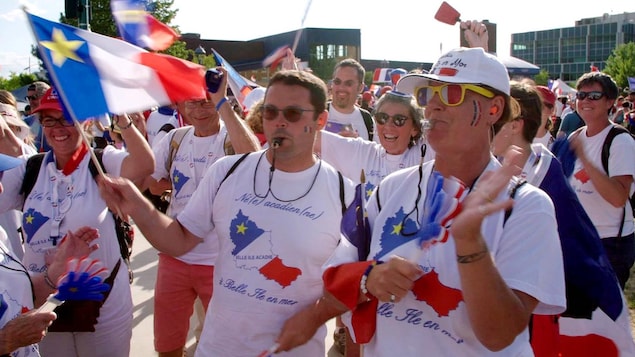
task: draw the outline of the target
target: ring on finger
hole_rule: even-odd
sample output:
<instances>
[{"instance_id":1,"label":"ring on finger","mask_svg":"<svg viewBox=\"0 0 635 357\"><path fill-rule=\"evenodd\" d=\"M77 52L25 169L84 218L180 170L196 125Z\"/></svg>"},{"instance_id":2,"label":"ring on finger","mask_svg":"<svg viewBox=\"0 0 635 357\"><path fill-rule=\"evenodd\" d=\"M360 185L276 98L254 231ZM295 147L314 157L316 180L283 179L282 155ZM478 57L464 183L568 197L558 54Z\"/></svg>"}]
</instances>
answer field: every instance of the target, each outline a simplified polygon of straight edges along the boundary
<instances>
[{"instance_id":1,"label":"ring on finger","mask_svg":"<svg viewBox=\"0 0 635 357\"><path fill-rule=\"evenodd\" d=\"M393 294L390 295L390 300L391 302L395 302L396 296Z\"/></svg>"},{"instance_id":2,"label":"ring on finger","mask_svg":"<svg viewBox=\"0 0 635 357\"><path fill-rule=\"evenodd\" d=\"M492 203L495 201L492 198L488 193L484 192L483 193L483 197L488 203Z\"/></svg>"}]
</instances>

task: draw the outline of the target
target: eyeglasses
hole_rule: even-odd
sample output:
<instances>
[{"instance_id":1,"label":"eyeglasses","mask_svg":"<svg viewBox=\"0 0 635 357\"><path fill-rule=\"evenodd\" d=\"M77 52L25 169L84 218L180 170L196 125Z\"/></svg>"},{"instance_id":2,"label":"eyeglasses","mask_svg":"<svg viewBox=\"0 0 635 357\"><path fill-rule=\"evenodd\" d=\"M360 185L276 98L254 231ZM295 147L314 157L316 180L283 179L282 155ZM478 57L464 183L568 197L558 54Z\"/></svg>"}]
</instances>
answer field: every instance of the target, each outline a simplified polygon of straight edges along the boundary
<instances>
[{"instance_id":1,"label":"eyeglasses","mask_svg":"<svg viewBox=\"0 0 635 357\"><path fill-rule=\"evenodd\" d=\"M587 98L594 101L597 100L601 99L605 94L604 92L598 91L589 91L591 92L578 91L576 95L576 99L581 100L583 100Z\"/></svg>"},{"instance_id":2,"label":"eyeglasses","mask_svg":"<svg viewBox=\"0 0 635 357\"><path fill-rule=\"evenodd\" d=\"M492 98L496 95L492 91L472 84L444 84L437 86L422 86L415 89L415 95L418 105L423 106L427 105L428 101L432 99L435 93L438 93L442 103L447 106L457 106L463 103L466 90L468 90L482 95L488 98Z\"/></svg>"},{"instance_id":3,"label":"eyeglasses","mask_svg":"<svg viewBox=\"0 0 635 357\"><path fill-rule=\"evenodd\" d=\"M332 80L333 85L343 85L347 87L353 87L357 85L357 81L353 80L349 80L343 81L339 78L336 78Z\"/></svg>"},{"instance_id":4,"label":"eyeglasses","mask_svg":"<svg viewBox=\"0 0 635 357\"><path fill-rule=\"evenodd\" d=\"M186 101L185 104L186 109L195 109L199 107L206 109L213 108L215 104L211 101L205 100L200 100L198 101Z\"/></svg>"},{"instance_id":5,"label":"eyeglasses","mask_svg":"<svg viewBox=\"0 0 635 357\"><path fill-rule=\"evenodd\" d=\"M39 96L35 95L27 95L25 98L30 101L31 100L35 100L39 99Z\"/></svg>"},{"instance_id":6,"label":"eyeglasses","mask_svg":"<svg viewBox=\"0 0 635 357\"><path fill-rule=\"evenodd\" d=\"M56 118L49 116L45 117L43 117L40 121L41 125L44 127L54 127L58 122L61 126L65 127L69 127L74 126L73 122L68 121L65 117Z\"/></svg>"},{"instance_id":7,"label":"eyeglasses","mask_svg":"<svg viewBox=\"0 0 635 357\"><path fill-rule=\"evenodd\" d=\"M380 125L384 125L388 123L389 119L391 119L394 125L398 127L403 127L409 118L407 116L399 114L394 114L396 115L391 116L383 112L377 112L374 116L376 123Z\"/></svg>"},{"instance_id":8,"label":"eyeglasses","mask_svg":"<svg viewBox=\"0 0 635 357\"><path fill-rule=\"evenodd\" d=\"M285 119L289 122L293 123L299 121L302 117L304 112L315 112L315 110L308 109L304 109L294 106L290 106L280 109L275 106L271 105L264 105L261 109L261 114L264 120L275 120L278 116L281 111Z\"/></svg>"}]
</instances>

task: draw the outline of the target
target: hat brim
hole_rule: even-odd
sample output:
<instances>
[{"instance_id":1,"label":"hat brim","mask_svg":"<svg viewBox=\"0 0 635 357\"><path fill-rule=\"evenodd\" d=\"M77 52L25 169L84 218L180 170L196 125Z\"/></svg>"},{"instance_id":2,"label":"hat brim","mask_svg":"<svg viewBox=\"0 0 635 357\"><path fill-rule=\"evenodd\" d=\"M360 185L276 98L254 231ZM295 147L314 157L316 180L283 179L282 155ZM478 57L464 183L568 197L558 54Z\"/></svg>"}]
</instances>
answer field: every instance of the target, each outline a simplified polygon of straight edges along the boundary
<instances>
[{"instance_id":1,"label":"hat brim","mask_svg":"<svg viewBox=\"0 0 635 357\"><path fill-rule=\"evenodd\" d=\"M415 90L419 87L427 85L431 81L446 83L467 84L474 84L483 85L481 83L466 79L460 76L441 76L433 74L416 73L403 76L396 85L396 90L405 93L415 95Z\"/></svg>"},{"instance_id":2,"label":"hat brim","mask_svg":"<svg viewBox=\"0 0 635 357\"><path fill-rule=\"evenodd\" d=\"M0 154L0 172L2 172L13 168L18 166L24 162L23 160L3 154Z\"/></svg>"},{"instance_id":3,"label":"hat brim","mask_svg":"<svg viewBox=\"0 0 635 357\"><path fill-rule=\"evenodd\" d=\"M53 102L49 102L47 103L41 103L36 109L31 112L33 114L38 113L45 110L56 110L61 112L62 110L61 105L58 103Z\"/></svg>"}]
</instances>

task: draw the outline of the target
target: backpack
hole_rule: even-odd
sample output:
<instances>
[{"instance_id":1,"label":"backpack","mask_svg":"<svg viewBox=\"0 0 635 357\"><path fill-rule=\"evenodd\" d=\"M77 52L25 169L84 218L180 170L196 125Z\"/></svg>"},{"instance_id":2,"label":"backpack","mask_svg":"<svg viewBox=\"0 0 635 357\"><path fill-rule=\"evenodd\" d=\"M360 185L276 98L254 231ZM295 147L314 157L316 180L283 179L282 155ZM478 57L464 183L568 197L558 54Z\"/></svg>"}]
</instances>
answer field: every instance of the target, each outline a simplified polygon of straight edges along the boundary
<instances>
[{"instance_id":1,"label":"backpack","mask_svg":"<svg viewBox=\"0 0 635 357\"><path fill-rule=\"evenodd\" d=\"M373 141L374 126L374 122L371 113L364 109L358 107L359 110L361 114L368 133L369 141ZM330 111L330 106L331 102L327 103L327 111Z\"/></svg>"},{"instance_id":2,"label":"backpack","mask_svg":"<svg viewBox=\"0 0 635 357\"><path fill-rule=\"evenodd\" d=\"M618 135L624 133L628 134L635 141L635 136L622 126L618 125L613 125L606 137L602 147L601 156L602 165L605 172L609 175L608 164L609 157L610 153L610 147L614 138ZM635 195L629 197L629 201L634 218L635 216ZM621 224L617 237L620 238L622 235L623 225L625 224ZM625 216L626 204L623 208L622 216L622 220L623 223Z\"/></svg>"},{"instance_id":3,"label":"backpack","mask_svg":"<svg viewBox=\"0 0 635 357\"><path fill-rule=\"evenodd\" d=\"M126 264L130 267L130 258L132 251L132 246L134 239L134 229L131 225L116 214L111 211L114 220L116 233L121 255ZM37 180L45 153L41 153L30 157L27 161L24 179L21 187L20 192L26 198L32 190ZM102 169L106 174L106 170L103 164L103 149L93 149L94 153ZM99 173L92 160L89 161L89 170L94 180ZM132 284L132 271L129 267L129 273L130 281Z\"/></svg>"}]
</instances>

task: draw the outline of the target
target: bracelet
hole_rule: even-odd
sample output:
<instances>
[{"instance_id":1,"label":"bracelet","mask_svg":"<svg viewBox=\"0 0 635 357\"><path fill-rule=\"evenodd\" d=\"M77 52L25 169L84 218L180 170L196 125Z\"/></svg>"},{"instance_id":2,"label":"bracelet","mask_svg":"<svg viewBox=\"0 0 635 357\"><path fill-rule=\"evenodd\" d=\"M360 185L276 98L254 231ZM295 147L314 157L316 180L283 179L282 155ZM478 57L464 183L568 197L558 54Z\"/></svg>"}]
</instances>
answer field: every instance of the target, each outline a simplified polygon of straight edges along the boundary
<instances>
[{"instance_id":1,"label":"bracelet","mask_svg":"<svg viewBox=\"0 0 635 357\"><path fill-rule=\"evenodd\" d=\"M370 294L366 286L366 283L369 275L371 271L376 265L384 263L381 261L373 261L366 269L363 274L360 281L360 289L362 293L366 296L368 302L369 301L371 300L375 297L371 294Z\"/></svg>"},{"instance_id":2,"label":"bracelet","mask_svg":"<svg viewBox=\"0 0 635 357\"><path fill-rule=\"evenodd\" d=\"M485 257L488 253L488 249L484 249L484 250L472 254L466 255L457 255L457 262L461 264L466 264L478 261Z\"/></svg>"},{"instance_id":3,"label":"bracelet","mask_svg":"<svg viewBox=\"0 0 635 357\"><path fill-rule=\"evenodd\" d=\"M55 290L57 289L57 287L51 280L48 274L48 270L45 270L44 275L44 280L47 285L51 288Z\"/></svg>"},{"instance_id":4,"label":"bracelet","mask_svg":"<svg viewBox=\"0 0 635 357\"><path fill-rule=\"evenodd\" d=\"M126 114L126 118L128 118L129 122L125 127L123 127L119 126L118 121L119 123L119 119L116 120L115 126L121 130L129 129L133 124L132 118L131 120Z\"/></svg>"},{"instance_id":5,"label":"bracelet","mask_svg":"<svg viewBox=\"0 0 635 357\"><path fill-rule=\"evenodd\" d=\"M221 106L226 102L228 101L228 99L227 97L223 97L216 105L215 108L217 112L219 111Z\"/></svg>"}]
</instances>

